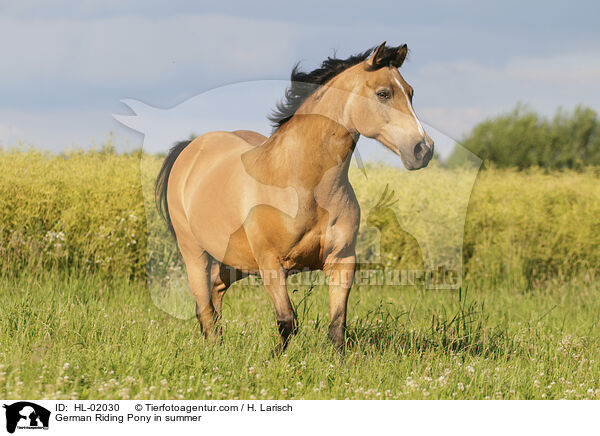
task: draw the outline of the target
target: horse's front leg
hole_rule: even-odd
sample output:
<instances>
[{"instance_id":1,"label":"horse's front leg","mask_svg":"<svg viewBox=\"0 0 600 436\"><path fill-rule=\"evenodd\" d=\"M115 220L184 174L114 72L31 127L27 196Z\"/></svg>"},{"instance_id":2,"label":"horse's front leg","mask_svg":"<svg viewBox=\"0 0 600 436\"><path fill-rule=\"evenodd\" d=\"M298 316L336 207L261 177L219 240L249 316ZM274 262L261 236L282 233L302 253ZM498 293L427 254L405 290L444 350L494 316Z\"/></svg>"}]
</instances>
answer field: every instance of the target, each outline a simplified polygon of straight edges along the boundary
<instances>
[{"instance_id":1,"label":"horse's front leg","mask_svg":"<svg viewBox=\"0 0 600 436\"><path fill-rule=\"evenodd\" d=\"M330 324L329 329L329 337L336 350L342 353L344 352L346 323L347 301L353 283L356 260L356 255L353 253L346 256L335 256L327 260L323 269L328 279L329 289Z\"/></svg>"},{"instance_id":2,"label":"horse's front leg","mask_svg":"<svg viewBox=\"0 0 600 436\"><path fill-rule=\"evenodd\" d=\"M263 283L273 303L275 309L278 328L281 340L280 344L279 351L284 351L287 346L292 335L297 332L297 318L287 292L285 271L279 263L274 262L265 262L260 265L260 271Z\"/></svg>"}]
</instances>

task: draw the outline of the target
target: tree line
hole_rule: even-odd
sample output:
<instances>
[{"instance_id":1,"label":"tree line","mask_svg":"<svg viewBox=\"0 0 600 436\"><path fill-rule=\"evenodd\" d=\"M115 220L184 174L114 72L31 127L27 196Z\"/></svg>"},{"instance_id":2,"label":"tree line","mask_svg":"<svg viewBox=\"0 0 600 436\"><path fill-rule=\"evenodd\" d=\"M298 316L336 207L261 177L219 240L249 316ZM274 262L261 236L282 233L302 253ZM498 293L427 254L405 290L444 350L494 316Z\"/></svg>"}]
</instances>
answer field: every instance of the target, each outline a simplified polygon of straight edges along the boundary
<instances>
[{"instance_id":1,"label":"tree line","mask_svg":"<svg viewBox=\"0 0 600 436\"><path fill-rule=\"evenodd\" d=\"M475 126L471 132L465 136L461 142L462 147L456 146L446 163L449 168L466 164L474 159L472 153L485 162L490 162L497 167L512 167L522 169L535 166L551 169L579 169L585 166L600 166L600 121L596 112L581 105L570 111L559 108L554 116L550 118L541 116L530 108L519 103L515 109L508 113L488 119Z\"/></svg>"}]
</instances>

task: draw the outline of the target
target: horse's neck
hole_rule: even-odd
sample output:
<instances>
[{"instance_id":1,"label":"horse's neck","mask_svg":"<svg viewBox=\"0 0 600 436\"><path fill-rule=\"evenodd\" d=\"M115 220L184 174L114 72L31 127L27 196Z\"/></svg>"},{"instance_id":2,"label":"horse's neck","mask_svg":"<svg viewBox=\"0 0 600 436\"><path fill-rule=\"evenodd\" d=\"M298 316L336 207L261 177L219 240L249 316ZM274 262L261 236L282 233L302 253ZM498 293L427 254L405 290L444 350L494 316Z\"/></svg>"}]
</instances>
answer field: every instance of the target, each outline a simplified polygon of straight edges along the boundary
<instances>
[{"instance_id":1,"label":"horse's neck","mask_svg":"<svg viewBox=\"0 0 600 436\"><path fill-rule=\"evenodd\" d=\"M280 170L288 171L289 175L295 175L298 180L314 185L326 183L343 183L347 181L348 170L350 161L358 136L352 134L343 126L323 115L295 115L284 127L270 138L265 144L265 161L268 165L270 170L276 172Z\"/></svg>"}]
</instances>

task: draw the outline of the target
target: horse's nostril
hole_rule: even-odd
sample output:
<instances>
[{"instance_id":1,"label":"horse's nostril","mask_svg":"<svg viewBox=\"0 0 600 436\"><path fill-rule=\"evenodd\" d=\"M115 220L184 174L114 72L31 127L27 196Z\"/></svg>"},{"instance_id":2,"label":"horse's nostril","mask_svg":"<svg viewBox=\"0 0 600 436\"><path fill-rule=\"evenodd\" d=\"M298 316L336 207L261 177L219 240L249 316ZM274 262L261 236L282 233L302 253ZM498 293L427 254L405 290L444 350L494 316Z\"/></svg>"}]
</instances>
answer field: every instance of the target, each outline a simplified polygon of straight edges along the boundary
<instances>
[{"instance_id":1,"label":"horse's nostril","mask_svg":"<svg viewBox=\"0 0 600 436\"><path fill-rule=\"evenodd\" d=\"M414 148L414 155L418 160L420 157L420 155L423 150L421 143L418 143Z\"/></svg>"}]
</instances>

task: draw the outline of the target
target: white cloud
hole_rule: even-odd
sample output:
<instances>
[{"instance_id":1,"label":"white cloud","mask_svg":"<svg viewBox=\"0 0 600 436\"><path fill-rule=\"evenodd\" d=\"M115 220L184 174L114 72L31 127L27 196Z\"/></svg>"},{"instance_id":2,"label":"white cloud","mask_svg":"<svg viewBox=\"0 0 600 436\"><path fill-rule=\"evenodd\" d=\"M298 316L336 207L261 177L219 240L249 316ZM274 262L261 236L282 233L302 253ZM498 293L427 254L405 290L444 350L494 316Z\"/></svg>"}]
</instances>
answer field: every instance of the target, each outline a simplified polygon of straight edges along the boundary
<instances>
[{"instance_id":1,"label":"white cloud","mask_svg":"<svg viewBox=\"0 0 600 436\"><path fill-rule=\"evenodd\" d=\"M0 81L12 83L26 83L32 80L47 80L65 79L94 85L145 84L156 84L176 78L182 74L215 75L231 69L242 69L248 74L271 71L290 55L290 24L224 16L198 16L180 15L157 19L137 17L116 17L83 21L59 19L51 20L0 18L0 50L4 59L10 59L10 68L0 69Z\"/></svg>"}]
</instances>

